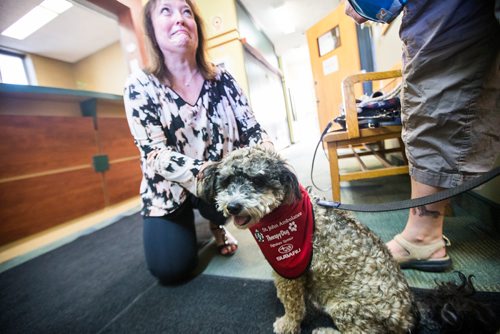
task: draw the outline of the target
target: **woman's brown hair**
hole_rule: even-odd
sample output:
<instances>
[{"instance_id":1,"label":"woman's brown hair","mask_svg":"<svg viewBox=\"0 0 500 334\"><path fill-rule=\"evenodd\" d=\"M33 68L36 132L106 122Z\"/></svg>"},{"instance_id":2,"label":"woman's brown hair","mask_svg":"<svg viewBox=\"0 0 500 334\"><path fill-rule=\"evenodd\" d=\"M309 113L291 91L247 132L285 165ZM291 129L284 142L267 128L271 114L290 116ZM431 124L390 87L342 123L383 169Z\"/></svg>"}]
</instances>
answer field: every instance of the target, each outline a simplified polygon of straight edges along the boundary
<instances>
[{"instance_id":1,"label":"woman's brown hair","mask_svg":"<svg viewBox=\"0 0 500 334\"><path fill-rule=\"evenodd\" d=\"M162 81L168 81L168 69L165 64L164 56L158 44L154 31L151 14L153 9L155 8L160 0L149 0L143 8L143 21L145 33L149 44L149 51L151 58L151 63L147 70ZM215 67L208 59L206 48L206 44L204 26L203 20L196 5L190 0L184 0L190 7L193 13L194 18L197 25L198 41L198 45L196 51L196 61L199 68L200 72L204 78L210 80L215 78L217 72Z\"/></svg>"}]
</instances>

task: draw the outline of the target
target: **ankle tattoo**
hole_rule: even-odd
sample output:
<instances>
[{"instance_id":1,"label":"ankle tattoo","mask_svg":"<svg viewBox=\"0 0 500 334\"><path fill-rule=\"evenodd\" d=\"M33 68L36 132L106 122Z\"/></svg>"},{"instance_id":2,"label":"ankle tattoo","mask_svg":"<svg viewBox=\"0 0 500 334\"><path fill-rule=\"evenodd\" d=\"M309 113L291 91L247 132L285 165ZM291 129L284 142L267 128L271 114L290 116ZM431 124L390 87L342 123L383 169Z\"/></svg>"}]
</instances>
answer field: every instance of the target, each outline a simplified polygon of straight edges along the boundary
<instances>
[{"instance_id":1,"label":"ankle tattoo","mask_svg":"<svg viewBox=\"0 0 500 334\"><path fill-rule=\"evenodd\" d=\"M429 210L424 206L418 206L420 207L412 208L411 211L413 215L417 215L420 217L429 216L433 218L437 218L442 214L438 211Z\"/></svg>"}]
</instances>

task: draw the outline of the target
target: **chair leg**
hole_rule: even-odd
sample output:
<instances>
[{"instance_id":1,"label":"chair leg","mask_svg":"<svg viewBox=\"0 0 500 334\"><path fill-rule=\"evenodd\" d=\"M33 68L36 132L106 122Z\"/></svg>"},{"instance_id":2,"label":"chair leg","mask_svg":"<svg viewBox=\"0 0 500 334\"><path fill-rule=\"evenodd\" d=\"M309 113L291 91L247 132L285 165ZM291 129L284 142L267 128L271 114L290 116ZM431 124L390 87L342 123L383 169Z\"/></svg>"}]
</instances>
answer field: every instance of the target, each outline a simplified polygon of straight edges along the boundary
<instances>
[{"instance_id":1,"label":"chair leg","mask_svg":"<svg viewBox=\"0 0 500 334\"><path fill-rule=\"evenodd\" d=\"M386 152L386 144L385 140L382 140L377 142L378 148L378 152L380 156L384 159L387 159Z\"/></svg>"},{"instance_id":2,"label":"chair leg","mask_svg":"<svg viewBox=\"0 0 500 334\"><path fill-rule=\"evenodd\" d=\"M334 201L340 201L340 174L338 154L337 150L338 148L336 142L328 142L328 154L330 167L330 171L332 191L332 197Z\"/></svg>"},{"instance_id":3,"label":"chair leg","mask_svg":"<svg viewBox=\"0 0 500 334\"><path fill-rule=\"evenodd\" d=\"M405 146L403 141L401 137L398 138L398 139L401 150L402 157L405 164L406 165L408 165L408 160L406 155Z\"/></svg>"}]
</instances>

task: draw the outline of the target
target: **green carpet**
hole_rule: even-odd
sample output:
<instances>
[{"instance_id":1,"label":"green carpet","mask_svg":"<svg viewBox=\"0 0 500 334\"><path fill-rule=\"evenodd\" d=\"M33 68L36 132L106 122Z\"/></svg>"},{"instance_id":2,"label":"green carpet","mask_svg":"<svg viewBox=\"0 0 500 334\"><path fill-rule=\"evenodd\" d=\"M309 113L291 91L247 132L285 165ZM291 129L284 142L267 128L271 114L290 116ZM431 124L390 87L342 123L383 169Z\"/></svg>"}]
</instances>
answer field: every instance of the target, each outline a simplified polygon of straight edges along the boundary
<instances>
[{"instance_id":1,"label":"green carpet","mask_svg":"<svg viewBox=\"0 0 500 334\"><path fill-rule=\"evenodd\" d=\"M499 219L500 211L498 204L486 202L469 193L465 193L452 199L453 215L445 217L444 233L450 239L452 244L447 250L453 261L453 267L449 273L427 273L411 270L404 271L411 286L422 288L429 288L435 285L434 280L444 281L454 276L453 271L459 270L468 275L473 274L478 290L500 292L500 223ZM341 186L341 197L343 203L368 204L389 202L403 200L410 198L410 176L400 175L359 181L343 182ZM284 156L295 170L301 183L305 186L312 186L311 171L313 156L313 150L319 137L308 133L306 139L282 151ZM385 241L389 241L395 235L402 231L407 220L408 210L376 213L355 213L362 223L368 226ZM322 151L318 150L312 177L315 183L321 190L315 189L314 192L319 196L331 200L330 179L328 160ZM360 167L351 159L344 159L341 170L352 170ZM380 163L375 159L364 161L370 168Z\"/></svg>"},{"instance_id":2,"label":"green carpet","mask_svg":"<svg viewBox=\"0 0 500 334\"><path fill-rule=\"evenodd\" d=\"M404 272L411 286L421 288L428 288L434 285L434 280L445 281L454 277L453 271L460 271L467 275L475 275L474 283L479 291L500 292L500 243L498 242L500 235L498 228L491 222L487 222L476 216L474 211L471 207L474 203L474 198L467 195L462 195L467 197L467 210L462 207L464 201L460 197L452 200L452 215L445 217L444 233L451 241L451 245L448 249L448 253L453 261L453 266L449 273L429 273L413 270L405 270ZM350 182L342 189L342 198L344 203L380 203L400 200L409 198L409 178L405 176L393 176L374 180ZM400 233L403 229L407 220L408 210L390 212L372 213L355 213L359 220L366 225L386 242L392 239L394 235Z\"/></svg>"}]
</instances>

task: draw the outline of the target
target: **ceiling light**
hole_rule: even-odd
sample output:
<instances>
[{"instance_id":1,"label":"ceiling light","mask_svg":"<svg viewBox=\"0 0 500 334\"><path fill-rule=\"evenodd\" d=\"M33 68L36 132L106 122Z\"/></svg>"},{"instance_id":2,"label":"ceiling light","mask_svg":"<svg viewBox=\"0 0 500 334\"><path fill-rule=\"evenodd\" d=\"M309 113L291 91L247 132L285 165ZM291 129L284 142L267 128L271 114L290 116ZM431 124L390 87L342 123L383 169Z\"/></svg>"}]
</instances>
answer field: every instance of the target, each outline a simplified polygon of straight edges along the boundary
<instances>
[{"instance_id":1,"label":"ceiling light","mask_svg":"<svg viewBox=\"0 0 500 334\"><path fill-rule=\"evenodd\" d=\"M57 14L49 10L42 7L36 7L22 17L12 25L2 32L2 35L17 39L22 40L49 22L57 16Z\"/></svg>"},{"instance_id":2,"label":"ceiling light","mask_svg":"<svg viewBox=\"0 0 500 334\"><path fill-rule=\"evenodd\" d=\"M285 34L290 34L294 32L295 32L295 25L289 22L285 24L282 24L280 30Z\"/></svg>"},{"instance_id":3,"label":"ceiling light","mask_svg":"<svg viewBox=\"0 0 500 334\"><path fill-rule=\"evenodd\" d=\"M2 32L1 34L5 36L21 40L25 39L27 37L55 18L59 14L70 8L72 4L65 0L46 0L34 8Z\"/></svg>"},{"instance_id":4,"label":"ceiling light","mask_svg":"<svg viewBox=\"0 0 500 334\"><path fill-rule=\"evenodd\" d=\"M295 32L294 16L289 4L285 3L279 6L274 8L275 16L277 25L281 31L285 34L289 34Z\"/></svg>"},{"instance_id":5,"label":"ceiling light","mask_svg":"<svg viewBox=\"0 0 500 334\"><path fill-rule=\"evenodd\" d=\"M71 3L65 0L45 0L39 5L41 6L59 14L63 13L65 11L74 5Z\"/></svg>"}]
</instances>

